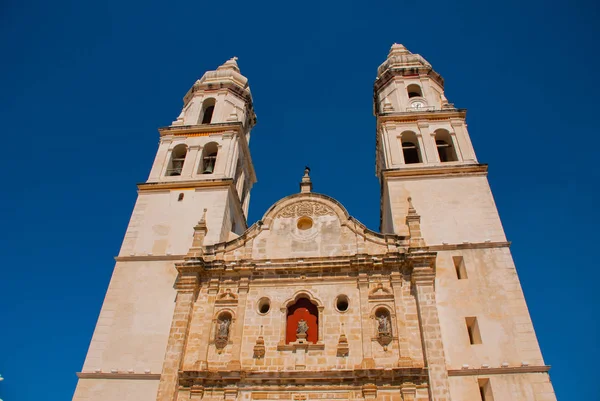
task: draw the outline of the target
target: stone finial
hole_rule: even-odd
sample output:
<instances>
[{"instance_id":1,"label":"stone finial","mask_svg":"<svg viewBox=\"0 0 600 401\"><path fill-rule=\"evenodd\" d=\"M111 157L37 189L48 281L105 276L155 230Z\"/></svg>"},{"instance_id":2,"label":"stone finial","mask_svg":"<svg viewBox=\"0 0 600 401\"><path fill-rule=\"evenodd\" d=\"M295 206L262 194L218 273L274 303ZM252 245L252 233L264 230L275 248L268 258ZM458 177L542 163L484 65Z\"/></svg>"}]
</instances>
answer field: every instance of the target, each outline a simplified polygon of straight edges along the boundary
<instances>
[{"instance_id":1,"label":"stone finial","mask_svg":"<svg viewBox=\"0 0 600 401\"><path fill-rule=\"evenodd\" d=\"M340 325L340 329L341 333L339 339L338 338L337 355L339 357L347 357L349 354L349 344L346 336L344 332L344 326L342 322Z\"/></svg>"},{"instance_id":2,"label":"stone finial","mask_svg":"<svg viewBox=\"0 0 600 401\"><path fill-rule=\"evenodd\" d=\"M406 224L408 225L410 236L410 247L414 248L418 248L423 247L426 245L421 233L420 221L420 217L417 213L412 202L412 198L408 196L408 211L406 219Z\"/></svg>"},{"instance_id":3,"label":"stone finial","mask_svg":"<svg viewBox=\"0 0 600 401\"><path fill-rule=\"evenodd\" d=\"M206 215L208 209L204 208L202 216L200 220L194 228L193 240L191 248L188 252L187 257L197 257L203 255L203 243L208 230L206 222Z\"/></svg>"},{"instance_id":4,"label":"stone finial","mask_svg":"<svg viewBox=\"0 0 600 401\"><path fill-rule=\"evenodd\" d=\"M416 215L416 210L413 205L412 202L412 197L408 197L408 205L409 203L408 214L411 215Z\"/></svg>"},{"instance_id":5,"label":"stone finial","mask_svg":"<svg viewBox=\"0 0 600 401\"><path fill-rule=\"evenodd\" d=\"M266 349L263 336L262 335L257 338L257 339L255 344L253 348L253 358L260 359L264 358L266 351Z\"/></svg>"},{"instance_id":6,"label":"stone finial","mask_svg":"<svg viewBox=\"0 0 600 401\"><path fill-rule=\"evenodd\" d=\"M223 64L216 69L219 70L234 70L238 72L241 72L237 63L238 58L236 57L232 57L232 58L228 60Z\"/></svg>"},{"instance_id":7,"label":"stone finial","mask_svg":"<svg viewBox=\"0 0 600 401\"><path fill-rule=\"evenodd\" d=\"M407 54L411 54L410 53L403 44L394 43L391 47L388 56L388 58L395 56Z\"/></svg>"},{"instance_id":8,"label":"stone finial","mask_svg":"<svg viewBox=\"0 0 600 401\"><path fill-rule=\"evenodd\" d=\"M300 192L303 193L310 193L312 190L312 184L310 176L310 169L307 165L304 170L304 174L300 183Z\"/></svg>"}]
</instances>

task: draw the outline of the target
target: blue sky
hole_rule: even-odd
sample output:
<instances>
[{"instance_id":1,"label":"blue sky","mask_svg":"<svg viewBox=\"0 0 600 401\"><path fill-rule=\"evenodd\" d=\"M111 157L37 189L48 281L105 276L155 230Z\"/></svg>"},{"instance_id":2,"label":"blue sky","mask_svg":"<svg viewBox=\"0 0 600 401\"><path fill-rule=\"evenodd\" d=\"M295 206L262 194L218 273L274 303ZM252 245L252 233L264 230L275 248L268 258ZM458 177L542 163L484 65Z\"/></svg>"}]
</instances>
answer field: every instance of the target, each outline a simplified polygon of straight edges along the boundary
<instances>
[{"instance_id":1,"label":"blue sky","mask_svg":"<svg viewBox=\"0 0 600 401\"><path fill-rule=\"evenodd\" d=\"M304 165L311 165L314 190L334 197L369 228L378 229L380 191L374 172L375 121L372 115L372 86L377 68L394 42L403 43L412 51L423 55L446 80L446 95L457 107L468 108L467 123L480 162L489 164L489 178L514 257L539 340L559 399L597 399L600 389L596 375L598 358L599 274L595 253L598 221L598 138L599 7L597 2L506 1L422 2L312 2L62 1L49 2L4 0L0 4L0 114L2 137L2 206L0 306L0 397L5 400L71 399L81 367L136 195L135 184L146 179L158 144L158 127L167 125L178 116L184 94L198 77L236 55L243 74L250 79L258 121L252 135L251 148L259 181L252 191L249 221L254 222L278 199L296 191Z\"/></svg>"}]
</instances>

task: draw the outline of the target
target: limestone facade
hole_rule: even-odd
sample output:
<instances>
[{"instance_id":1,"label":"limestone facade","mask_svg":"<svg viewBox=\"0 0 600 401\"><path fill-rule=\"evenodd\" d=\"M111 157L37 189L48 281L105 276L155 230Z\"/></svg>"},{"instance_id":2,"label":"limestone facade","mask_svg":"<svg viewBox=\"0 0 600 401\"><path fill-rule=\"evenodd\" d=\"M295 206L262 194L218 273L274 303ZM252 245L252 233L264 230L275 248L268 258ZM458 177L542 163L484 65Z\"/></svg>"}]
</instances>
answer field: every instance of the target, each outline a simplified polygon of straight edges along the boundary
<instances>
[{"instance_id":1,"label":"limestone facade","mask_svg":"<svg viewBox=\"0 0 600 401\"><path fill-rule=\"evenodd\" d=\"M370 231L331 197L313 192L308 168L301 181L300 192L279 200L252 227L245 226L251 188L256 179L247 145L255 119L247 79L241 75L235 59L204 75L185 96L183 111L170 127L160 129L161 141L148 181L139 185L139 194L73 400L240 400L380 400L384 401L517 400L556 400L536 338L517 274L486 177L487 167L477 162L464 121L466 112L449 104L443 92L443 80L424 58L394 44L375 81L377 129L377 173L381 183L381 232Z\"/></svg>"}]
</instances>

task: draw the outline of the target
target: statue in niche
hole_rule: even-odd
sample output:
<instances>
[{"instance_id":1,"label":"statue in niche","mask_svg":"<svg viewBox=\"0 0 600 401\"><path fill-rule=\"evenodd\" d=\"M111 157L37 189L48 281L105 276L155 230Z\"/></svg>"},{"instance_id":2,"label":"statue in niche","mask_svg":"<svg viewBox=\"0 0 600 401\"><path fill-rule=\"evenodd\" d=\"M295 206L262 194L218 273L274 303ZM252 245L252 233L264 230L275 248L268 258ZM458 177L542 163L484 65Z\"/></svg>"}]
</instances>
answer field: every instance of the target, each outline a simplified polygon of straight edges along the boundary
<instances>
[{"instance_id":1,"label":"statue in niche","mask_svg":"<svg viewBox=\"0 0 600 401\"><path fill-rule=\"evenodd\" d=\"M309 328L308 324L307 323L304 319L300 319L298 322L296 334L297 341L298 341L302 343L306 340L307 336L307 332Z\"/></svg>"},{"instance_id":2,"label":"statue in niche","mask_svg":"<svg viewBox=\"0 0 600 401\"><path fill-rule=\"evenodd\" d=\"M306 336L309 327L307 323L304 319L300 319L298 322L297 333L297 335L302 335Z\"/></svg>"},{"instance_id":3,"label":"statue in niche","mask_svg":"<svg viewBox=\"0 0 600 401\"><path fill-rule=\"evenodd\" d=\"M393 338L392 335L390 319L389 315L383 313L376 317L378 323L377 326L378 335L377 340L381 345L386 352L388 346L391 342Z\"/></svg>"},{"instance_id":4,"label":"statue in niche","mask_svg":"<svg viewBox=\"0 0 600 401\"><path fill-rule=\"evenodd\" d=\"M231 320L225 317L221 320L217 320L217 329L215 337L215 344L218 349L222 349L227 345L229 337L229 332Z\"/></svg>"},{"instance_id":5,"label":"statue in niche","mask_svg":"<svg viewBox=\"0 0 600 401\"><path fill-rule=\"evenodd\" d=\"M229 330L230 322L232 322L228 319L226 318L224 319L219 321L219 334L218 332L219 337L223 337L228 338L229 334Z\"/></svg>"},{"instance_id":6,"label":"statue in niche","mask_svg":"<svg viewBox=\"0 0 600 401\"><path fill-rule=\"evenodd\" d=\"M386 314L382 314L381 315L377 317L378 323L378 333L381 335L389 335L391 334L389 318Z\"/></svg>"}]
</instances>

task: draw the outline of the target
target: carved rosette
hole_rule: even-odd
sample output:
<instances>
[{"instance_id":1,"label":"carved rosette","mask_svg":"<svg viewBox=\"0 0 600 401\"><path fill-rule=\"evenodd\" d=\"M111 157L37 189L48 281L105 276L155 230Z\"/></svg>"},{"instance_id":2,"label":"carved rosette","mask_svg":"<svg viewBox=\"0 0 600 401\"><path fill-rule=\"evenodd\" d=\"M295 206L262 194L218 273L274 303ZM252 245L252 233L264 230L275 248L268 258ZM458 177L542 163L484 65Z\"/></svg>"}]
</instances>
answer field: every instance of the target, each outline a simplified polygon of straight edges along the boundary
<instances>
[{"instance_id":1,"label":"carved rosette","mask_svg":"<svg viewBox=\"0 0 600 401\"><path fill-rule=\"evenodd\" d=\"M308 217L316 216L335 215L335 212L329 207L321 203L312 201L304 201L292 204L284 208L278 215L278 217L283 218L292 218L304 216L310 216Z\"/></svg>"}]
</instances>

